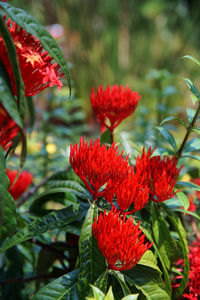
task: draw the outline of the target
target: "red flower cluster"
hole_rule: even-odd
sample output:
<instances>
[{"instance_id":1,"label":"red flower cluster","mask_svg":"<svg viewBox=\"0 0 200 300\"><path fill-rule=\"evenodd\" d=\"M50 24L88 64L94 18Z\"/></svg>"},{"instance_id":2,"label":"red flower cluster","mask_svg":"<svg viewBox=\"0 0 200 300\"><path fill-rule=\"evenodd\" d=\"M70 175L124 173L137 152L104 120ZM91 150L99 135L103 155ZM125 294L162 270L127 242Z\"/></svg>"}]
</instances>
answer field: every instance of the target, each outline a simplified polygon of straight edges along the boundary
<instances>
[{"instance_id":1,"label":"red flower cluster","mask_svg":"<svg viewBox=\"0 0 200 300\"><path fill-rule=\"evenodd\" d=\"M19 176L15 183L14 182L16 177L18 172L16 171L6 170L6 172L10 182L10 186L8 190L14 199L15 200L21 196L27 189L29 187L33 180L33 175L30 173L26 171L22 171ZM13 184L14 183L14 186Z\"/></svg>"},{"instance_id":2,"label":"red flower cluster","mask_svg":"<svg viewBox=\"0 0 200 300\"><path fill-rule=\"evenodd\" d=\"M104 196L118 185L125 179L128 174L130 168L128 165L128 157L124 158L123 155L123 151L119 156L119 152L117 147L114 142L111 147L107 149L107 146L100 143L100 139L94 141L94 143L92 139L89 145L87 141L86 143L84 138L81 137L79 147L78 143L70 147L70 162L75 172L81 179L84 183L87 188L93 196L94 201L99 197ZM103 191L99 189L104 188Z\"/></svg>"},{"instance_id":3,"label":"red flower cluster","mask_svg":"<svg viewBox=\"0 0 200 300\"><path fill-rule=\"evenodd\" d=\"M131 168L129 173L127 177L123 180L121 184L117 186L109 193L105 195L105 199L113 205L114 194L115 195L117 203L121 212L124 213L124 211L130 207L133 208L127 213L129 214L139 210L143 208L147 203L149 199L150 199L156 202L161 202L168 199L172 198L175 194L173 190L177 180L177 178L181 168L177 170L177 162L175 157L171 158L167 157L161 158L161 156L151 157L154 152L150 148L146 154L144 148L142 155L137 157L135 167Z\"/></svg>"},{"instance_id":4,"label":"red flower cluster","mask_svg":"<svg viewBox=\"0 0 200 300\"><path fill-rule=\"evenodd\" d=\"M133 213L143 208L147 203L149 199L149 188L147 184L143 184L145 183L145 174L141 177L139 173L134 173L134 171L133 167L131 167L131 171L121 184L117 186L114 190L104 197L108 201L113 205L112 200L113 202L114 194L115 194L117 202L121 212L123 212L127 209L133 204L134 206L132 210L128 212L128 214Z\"/></svg>"},{"instance_id":5,"label":"red flower cluster","mask_svg":"<svg viewBox=\"0 0 200 300\"><path fill-rule=\"evenodd\" d=\"M105 90L103 90L102 84L97 90L97 96L95 93L94 88L92 88L92 92L90 98L93 109L95 114L101 125L106 127L112 132L121 122L124 119L131 115L135 110L141 97L137 92L132 92L128 85L125 89L123 86L119 86L115 85L110 87L109 84ZM110 124L107 123L108 119Z\"/></svg>"},{"instance_id":6,"label":"red flower cluster","mask_svg":"<svg viewBox=\"0 0 200 300\"><path fill-rule=\"evenodd\" d=\"M104 213L99 215L97 220L97 216L93 225L93 233L97 241L100 250L102 254L106 259L108 264L108 268L110 269L122 271L123 270L127 270L133 268L139 261L143 255L153 244L145 243L145 235L140 233L143 231L139 229L140 222L136 225L133 224L133 219L130 218L126 220L126 215L122 218L119 213L115 213L112 209L107 215L105 210Z\"/></svg>"},{"instance_id":7,"label":"red flower cluster","mask_svg":"<svg viewBox=\"0 0 200 300\"><path fill-rule=\"evenodd\" d=\"M150 171L151 175L150 186L150 199L156 202L161 202L168 199L172 198L175 194L173 190L174 190L175 183L176 184L179 173L182 167L178 169L177 168L177 162L176 157L174 157L170 158L166 156L162 159L159 155L154 157L150 158Z\"/></svg>"},{"instance_id":8,"label":"red flower cluster","mask_svg":"<svg viewBox=\"0 0 200 300\"><path fill-rule=\"evenodd\" d=\"M9 149L12 145L12 140L17 136L20 131L20 128L13 120L9 115L2 105L0 103L0 145L2 146L3 150L5 150Z\"/></svg>"},{"instance_id":9,"label":"red flower cluster","mask_svg":"<svg viewBox=\"0 0 200 300\"><path fill-rule=\"evenodd\" d=\"M198 240L197 240L193 242L191 246L189 246L189 259L190 263L189 280L187 287L183 295L183 299L198 300L200 295L200 241ZM184 265L184 261L185 260L181 259L177 261L177 265L185 266ZM178 279L182 278L182 276L177 276L176 279ZM180 286L179 285L179 284L175 284L174 287Z\"/></svg>"},{"instance_id":10,"label":"red flower cluster","mask_svg":"<svg viewBox=\"0 0 200 300\"><path fill-rule=\"evenodd\" d=\"M13 41L16 47L17 55L21 72L22 77L25 85L25 96L33 96L37 94L46 88L57 85L59 90L63 84L59 79L64 74L59 74L58 71L60 67L57 63L52 64L52 57L49 56L47 51L44 51L40 41L13 22L11 22L10 19L7 22L7 26L13 39ZM13 92L16 96L16 86L11 64L9 58L7 54L7 50L2 37L0 37L0 57L2 58L2 62L9 76Z\"/></svg>"}]
</instances>

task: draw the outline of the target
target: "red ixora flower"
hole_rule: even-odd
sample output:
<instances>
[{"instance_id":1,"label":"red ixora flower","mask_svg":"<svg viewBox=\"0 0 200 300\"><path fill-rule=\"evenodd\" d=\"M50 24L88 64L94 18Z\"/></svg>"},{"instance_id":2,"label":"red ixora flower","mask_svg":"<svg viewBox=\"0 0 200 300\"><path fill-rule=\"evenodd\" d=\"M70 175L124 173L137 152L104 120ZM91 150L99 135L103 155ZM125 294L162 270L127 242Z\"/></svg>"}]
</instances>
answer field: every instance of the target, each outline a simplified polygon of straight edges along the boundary
<instances>
[{"instance_id":1,"label":"red ixora flower","mask_svg":"<svg viewBox=\"0 0 200 300\"><path fill-rule=\"evenodd\" d=\"M28 188L32 182L33 180L33 175L25 170L21 172L18 178L15 183L14 182L17 175L18 173L18 171L14 170L6 170L6 172L10 182L10 186L8 190L9 194L10 193L14 199L15 200L21 196ZM13 186L13 182L14 184Z\"/></svg>"},{"instance_id":2,"label":"red ixora flower","mask_svg":"<svg viewBox=\"0 0 200 300\"><path fill-rule=\"evenodd\" d=\"M182 299L198 300L199 299L200 291L200 241L196 239L189 247L189 252L188 256L189 256L190 267L189 276L189 280L185 291L184 292ZM184 261L185 260L181 259L176 263L179 268L184 266ZM180 279L182 278L181 274L180 276L177 276L172 279ZM174 287L178 287L179 283L175 284L174 285L173 283ZM182 268L179 270L182 271Z\"/></svg>"},{"instance_id":3,"label":"red ixora flower","mask_svg":"<svg viewBox=\"0 0 200 300\"><path fill-rule=\"evenodd\" d=\"M140 222L136 225L133 224L133 218L126 219L125 215L122 217L119 212L117 213L112 209L107 215L106 212L100 214L98 218L96 217L93 226L93 233L97 241L100 250L102 254L106 259L108 264L108 268L110 269L122 271L123 270L127 270L133 268L139 261L145 252L151 247L153 243L149 244L148 242L145 243L146 236L140 233L143 231L139 229Z\"/></svg>"},{"instance_id":4,"label":"red ixora flower","mask_svg":"<svg viewBox=\"0 0 200 300\"><path fill-rule=\"evenodd\" d=\"M8 150L12 145L12 140L17 136L20 131L20 128L16 123L9 115L2 105L0 103L0 145L2 146L3 150Z\"/></svg>"},{"instance_id":5,"label":"red ixora flower","mask_svg":"<svg viewBox=\"0 0 200 300\"><path fill-rule=\"evenodd\" d=\"M94 112L102 127L104 126L108 128L112 132L121 122L124 119L131 115L135 110L141 97L137 92L133 91L127 86L125 87L116 85L110 87L109 84L105 90L103 90L102 84L97 90L97 95L92 87L92 92L90 98L91 102ZM109 125L108 123L109 120Z\"/></svg>"},{"instance_id":6,"label":"red ixora flower","mask_svg":"<svg viewBox=\"0 0 200 300\"><path fill-rule=\"evenodd\" d=\"M106 195L105 198L108 201L113 205L113 201L114 195L115 193L117 203L119 207L121 213L122 213L132 205L133 205L133 209L125 214L128 214L133 213L143 208L147 203L149 199L149 187L146 183L146 175L144 172L142 175L138 172L134 172L134 170L132 166L130 172L123 182L119 185L111 192Z\"/></svg>"},{"instance_id":7,"label":"red ixora flower","mask_svg":"<svg viewBox=\"0 0 200 300\"><path fill-rule=\"evenodd\" d=\"M178 176L180 171L183 166L181 166L178 170L177 165L177 160L175 156L171 158L167 156L163 157L162 159L161 156L155 156L151 158L150 159L150 171L151 175L150 186L150 199L156 202L161 202L171 198L179 191L174 192L174 187L177 181Z\"/></svg>"},{"instance_id":8,"label":"red ixora flower","mask_svg":"<svg viewBox=\"0 0 200 300\"><path fill-rule=\"evenodd\" d=\"M25 85L25 96L33 96L39 93L46 88L57 85L59 90L63 84L60 80L60 77L64 74L59 74L58 71L61 67L56 63L52 63L52 57L49 56L47 51L44 51L40 41L30 34L28 33L14 22L9 19L7 22L7 26L13 39L16 49L20 68L22 77ZM10 62L9 58L7 54L7 50L2 37L0 37L0 57L2 58L2 62L9 76L13 92L15 95L17 94L15 81Z\"/></svg>"},{"instance_id":9,"label":"red ixora flower","mask_svg":"<svg viewBox=\"0 0 200 300\"><path fill-rule=\"evenodd\" d=\"M94 141L94 143L92 139L89 145L88 142L85 142L85 137L81 137L79 146L78 143L70 147L70 162L75 172L82 180L89 191L93 196L93 200L103 196L108 192L112 191L111 190L122 182L128 174L130 168L128 165L128 155L125 159L123 156L123 150L120 155L117 147L114 142L111 147L107 149L107 146L100 143L100 139Z\"/></svg>"}]
</instances>

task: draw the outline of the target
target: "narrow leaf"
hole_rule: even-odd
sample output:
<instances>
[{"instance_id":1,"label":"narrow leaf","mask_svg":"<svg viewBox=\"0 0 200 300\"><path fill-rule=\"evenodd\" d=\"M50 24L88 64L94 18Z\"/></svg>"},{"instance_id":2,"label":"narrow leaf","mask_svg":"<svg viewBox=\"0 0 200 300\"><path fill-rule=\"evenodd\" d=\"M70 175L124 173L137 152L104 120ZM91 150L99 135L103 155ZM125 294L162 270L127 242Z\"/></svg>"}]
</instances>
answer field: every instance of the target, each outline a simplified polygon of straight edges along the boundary
<instances>
[{"instance_id":1,"label":"narrow leaf","mask_svg":"<svg viewBox=\"0 0 200 300\"><path fill-rule=\"evenodd\" d=\"M165 139L172 147L177 153L177 147L176 142L173 136L168 130L163 127L156 127L156 129L158 129Z\"/></svg>"}]
</instances>

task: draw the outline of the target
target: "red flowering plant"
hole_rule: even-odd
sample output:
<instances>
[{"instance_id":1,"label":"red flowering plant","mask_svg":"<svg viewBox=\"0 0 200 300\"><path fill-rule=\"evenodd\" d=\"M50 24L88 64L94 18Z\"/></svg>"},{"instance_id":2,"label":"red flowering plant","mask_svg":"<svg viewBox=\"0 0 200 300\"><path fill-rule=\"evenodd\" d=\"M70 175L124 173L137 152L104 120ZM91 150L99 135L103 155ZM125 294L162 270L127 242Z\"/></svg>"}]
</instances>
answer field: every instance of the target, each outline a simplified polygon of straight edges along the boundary
<instances>
[{"instance_id":1,"label":"red flowering plant","mask_svg":"<svg viewBox=\"0 0 200 300\"><path fill-rule=\"evenodd\" d=\"M124 142L117 135L113 143L113 130L134 112L142 96L127 87L115 85L93 89L90 98L92 107L101 126L108 129L107 133L92 139L87 133L78 132L79 142L71 128L58 131L62 138L62 148L68 131L67 142L70 149L60 151L64 154L55 160L54 168L48 168L50 157L60 145L53 143L53 137L47 134L52 127L46 124L42 138L45 145L42 149L38 160L34 160L28 152L26 171L21 170L26 158L26 136L24 127L26 123L26 132L30 130L26 116L26 103L32 122L34 101L24 98L37 95L48 87L53 86L60 88L62 84L61 79L64 73L69 81L67 65L61 51L51 36L33 17L5 2L0 1L0 70L1 88L0 124L0 255L1 286L0 299L22 299L26 298L39 299L90 299L93 290L96 298L107 293L111 284L115 299L131 298L136 299L172 299L198 298L199 290L199 255L198 251L199 243L191 244L194 233L199 240L199 225L195 220L200 218L190 206L188 188L199 191L198 182L185 182L179 180L188 169L187 159L197 158L194 153L199 141L189 140L191 132L198 133L197 118L200 111L200 104L187 122L177 119L185 125L186 133L182 140L174 137L165 124L175 118L171 117L163 120L162 127L157 127L164 139L159 135L150 141L132 143ZM193 92L199 100L200 94L190 80L185 80ZM12 151L17 140L22 142L22 150L19 157L19 150ZM64 170L58 170L60 161L65 166ZM43 156L50 154L43 164ZM36 291L32 282L37 281ZM177 271L177 259L181 268ZM54 116L61 114L59 109ZM191 245L188 250L188 240ZM37 125L41 122L38 117ZM172 276L178 281L171 280Z\"/></svg>"},{"instance_id":2,"label":"red flowering plant","mask_svg":"<svg viewBox=\"0 0 200 300\"><path fill-rule=\"evenodd\" d=\"M90 98L92 107L96 116L100 123L102 129L105 127L109 129L111 134L113 140L113 132L116 127L126 118L132 114L135 110L141 97L137 92L133 91L127 86L125 87L116 85L112 86L108 85L104 91L102 85L97 88L97 92L96 94L94 88L92 88L92 92Z\"/></svg>"}]
</instances>

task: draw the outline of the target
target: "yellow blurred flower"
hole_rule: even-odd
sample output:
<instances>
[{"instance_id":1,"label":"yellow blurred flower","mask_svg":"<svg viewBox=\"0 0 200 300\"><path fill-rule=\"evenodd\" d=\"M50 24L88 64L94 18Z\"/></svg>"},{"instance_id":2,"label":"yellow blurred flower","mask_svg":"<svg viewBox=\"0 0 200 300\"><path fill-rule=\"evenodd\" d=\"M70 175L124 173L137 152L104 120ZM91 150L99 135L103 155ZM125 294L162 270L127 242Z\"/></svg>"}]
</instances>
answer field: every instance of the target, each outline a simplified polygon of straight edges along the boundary
<instances>
[{"instance_id":1,"label":"yellow blurred flower","mask_svg":"<svg viewBox=\"0 0 200 300\"><path fill-rule=\"evenodd\" d=\"M46 146L46 151L50 154L55 154L57 149L56 145L53 143L48 143Z\"/></svg>"},{"instance_id":2,"label":"yellow blurred flower","mask_svg":"<svg viewBox=\"0 0 200 300\"><path fill-rule=\"evenodd\" d=\"M191 176L188 174L184 174L182 178L181 177L181 181L190 182L191 180Z\"/></svg>"}]
</instances>

